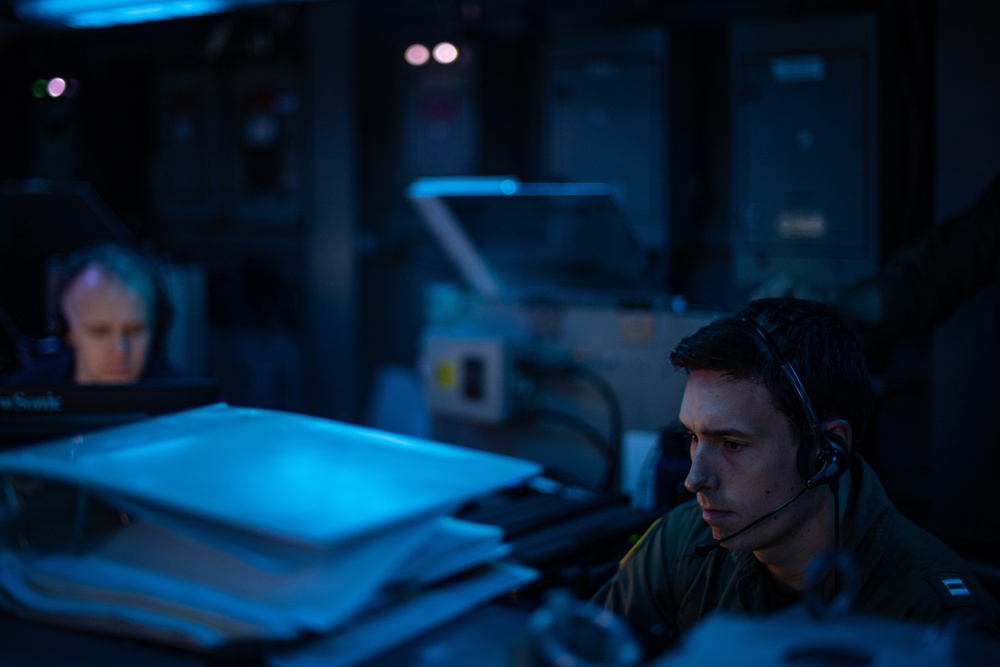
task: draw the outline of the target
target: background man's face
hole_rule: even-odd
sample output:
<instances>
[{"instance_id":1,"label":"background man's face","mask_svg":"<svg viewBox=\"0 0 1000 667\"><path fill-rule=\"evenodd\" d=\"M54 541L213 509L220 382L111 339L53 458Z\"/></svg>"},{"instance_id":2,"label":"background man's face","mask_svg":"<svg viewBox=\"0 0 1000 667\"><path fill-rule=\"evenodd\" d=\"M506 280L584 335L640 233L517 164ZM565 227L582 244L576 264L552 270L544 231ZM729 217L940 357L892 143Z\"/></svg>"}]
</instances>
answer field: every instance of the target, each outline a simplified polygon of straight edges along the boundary
<instances>
[{"instance_id":1,"label":"background man's face","mask_svg":"<svg viewBox=\"0 0 1000 667\"><path fill-rule=\"evenodd\" d=\"M154 325L151 312L152 286L148 284L130 285L98 266L89 266L73 281L63 295L62 306L68 325L67 343L75 350L74 380L79 383L127 383L137 381L141 376L149 356Z\"/></svg>"}]
</instances>

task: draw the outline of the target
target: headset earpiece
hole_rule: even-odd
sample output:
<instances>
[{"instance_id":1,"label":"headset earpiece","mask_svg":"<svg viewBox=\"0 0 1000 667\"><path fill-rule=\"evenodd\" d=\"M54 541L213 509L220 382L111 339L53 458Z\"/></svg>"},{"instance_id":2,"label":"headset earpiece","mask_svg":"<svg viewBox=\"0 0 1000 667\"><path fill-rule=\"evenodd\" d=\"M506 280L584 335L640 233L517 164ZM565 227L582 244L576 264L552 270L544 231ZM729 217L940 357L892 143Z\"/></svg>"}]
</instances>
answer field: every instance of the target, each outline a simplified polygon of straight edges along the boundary
<instances>
[{"instance_id":1,"label":"headset earpiece","mask_svg":"<svg viewBox=\"0 0 1000 667\"><path fill-rule=\"evenodd\" d=\"M821 431L822 445L817 455L816 460L815 470L812 476L808 476L807 486L812 487L821 484L830 484L845 474L849 465L849 456L847 446L843 439L837 434L827 430Z\"/></svg>"}]
</instances>

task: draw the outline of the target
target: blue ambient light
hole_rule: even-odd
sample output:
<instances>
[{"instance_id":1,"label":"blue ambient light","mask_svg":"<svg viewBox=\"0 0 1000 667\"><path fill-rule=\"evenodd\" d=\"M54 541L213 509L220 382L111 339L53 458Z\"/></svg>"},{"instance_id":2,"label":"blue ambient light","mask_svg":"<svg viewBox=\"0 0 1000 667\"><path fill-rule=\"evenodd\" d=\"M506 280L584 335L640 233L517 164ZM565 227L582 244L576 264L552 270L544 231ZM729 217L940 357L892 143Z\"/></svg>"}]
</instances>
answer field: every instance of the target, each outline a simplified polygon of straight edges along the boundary
<instances>
[{"instance_id":1,"label":"blue ambient light","mask_svg":"<svg viewBox=\"0 0 1000 667\"><path fill-rule=\"evenodd\" d=\"M116 25L156 21L218 13L232 9L233 5L229 0L180 0L176 1L110 0L22 0L16 4L16 12L21 19L64 25L73 28L95 28Z\"/></svg>"}]
</instances>

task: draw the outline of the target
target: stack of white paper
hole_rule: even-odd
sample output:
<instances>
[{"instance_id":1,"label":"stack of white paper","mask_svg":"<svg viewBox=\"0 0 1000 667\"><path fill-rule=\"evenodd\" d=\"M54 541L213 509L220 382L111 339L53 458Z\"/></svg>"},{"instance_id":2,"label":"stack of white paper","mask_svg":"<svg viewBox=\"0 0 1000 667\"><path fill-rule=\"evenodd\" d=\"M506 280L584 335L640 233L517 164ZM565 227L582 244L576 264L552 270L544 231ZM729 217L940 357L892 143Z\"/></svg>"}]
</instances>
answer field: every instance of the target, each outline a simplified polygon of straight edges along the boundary
<instances>
[{"instance_id":1,"label":"stack of white paper","mask_svg":"<svg viewBox=\"0 0 1000 667\"><path fill-rule=\"evenodd\" d=\"M82 437L0 454L0 476L6 480L7 500L2 519L7 542L0 550L0 605L24 617L209 650L233 642L287 640L313 633L352 637L353 652L364 656L372 651L361 646L365 623L384 623L396 613L453 585L460 573L469 595L451 595L453 611L529 580L534 574L518 567L492 565L506 550L499 529L459 521L449 516L466 501L539 472L533 463L381 432L317 418L220 404ZM66 539L64 544L33 544L24 524L43 515L27 511L30 494L20 493L14 479L43 479L69 484L124 512L127 521L100 538Z\"/></svg>"}]
</instances>

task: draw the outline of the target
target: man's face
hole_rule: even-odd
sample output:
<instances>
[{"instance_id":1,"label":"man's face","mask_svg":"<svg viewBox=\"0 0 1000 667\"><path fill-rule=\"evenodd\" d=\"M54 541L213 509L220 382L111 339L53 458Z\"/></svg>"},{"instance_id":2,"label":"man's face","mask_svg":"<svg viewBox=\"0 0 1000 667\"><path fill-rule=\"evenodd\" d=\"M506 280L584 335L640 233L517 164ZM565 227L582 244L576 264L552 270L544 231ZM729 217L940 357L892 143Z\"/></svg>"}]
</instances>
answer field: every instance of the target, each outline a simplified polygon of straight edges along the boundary
<instances>
[{"instance_id":1,"label":"man's face","mask_svg":"<svg viewBox=\"0 0 1000 667\"><path fill-rule=\"evenodd\" d=\"M685 482L686 489L696 494L704 519L711 527L715 540L742 528L795 495L806 484L797 471L797 444L787 418L775 408L768 392L762 384L746 380L734 381L717 372L695 371L689 375L682 401L679 418L692 437L690 448L692 465ZM723 544L726 548L745 551L755 551L793 544L810 530L808 516L817 511L819 494L806 494L796 502L742 535Z\"/></svg>"},{"instance_id":2,"label":"man's face","mask_svg":"<svg viewBox=\"0 0 1000 667\"><path fill-rule=\"evenodd\" d=\"M151 346L153 325L151 313L152 285L130 286L116 276L97 266L91 266L84 270L70 285L63 295L62 306L68 325L67 343L75 349L74 380L79 383L129 383L139 379L147 362Z\"/></svg>"}]
</instances>

